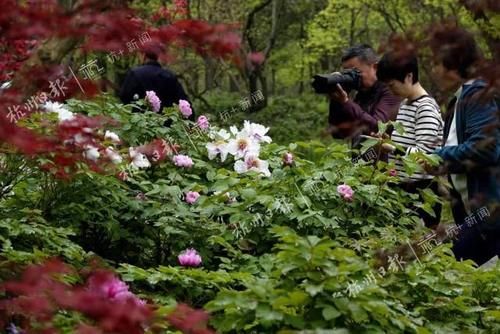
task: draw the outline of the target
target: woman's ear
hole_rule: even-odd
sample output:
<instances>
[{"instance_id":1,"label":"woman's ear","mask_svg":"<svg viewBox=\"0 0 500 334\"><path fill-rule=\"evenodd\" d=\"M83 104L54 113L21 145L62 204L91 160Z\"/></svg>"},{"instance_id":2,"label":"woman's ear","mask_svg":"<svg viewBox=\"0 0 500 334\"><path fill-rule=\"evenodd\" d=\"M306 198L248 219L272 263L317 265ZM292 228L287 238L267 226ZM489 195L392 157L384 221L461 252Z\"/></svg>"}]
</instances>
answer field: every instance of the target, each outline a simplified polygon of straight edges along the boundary
<instances>
[{"instance_id":1,"label":"woman's ear","mask_svg":"<svg viewBox=\"0 0 500 334\"><path fill-rule=\"evenodd\" d=\"M413 73L408 73L405 78L405 83L407 83L411 85L413 85Z\"/></svg>"}]
</instances>

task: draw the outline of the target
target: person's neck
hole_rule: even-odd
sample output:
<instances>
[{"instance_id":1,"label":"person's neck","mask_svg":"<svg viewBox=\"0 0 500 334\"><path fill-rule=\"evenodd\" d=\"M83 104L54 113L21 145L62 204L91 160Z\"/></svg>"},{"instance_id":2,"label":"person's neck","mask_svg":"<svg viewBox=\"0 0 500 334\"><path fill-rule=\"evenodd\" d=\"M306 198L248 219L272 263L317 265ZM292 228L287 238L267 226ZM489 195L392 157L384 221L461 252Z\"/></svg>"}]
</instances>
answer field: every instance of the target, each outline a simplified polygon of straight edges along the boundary
<instances>
[{"instance_id":1,"label":"person's neck","mask_svg":"<svg viewBox=\"0 0 500 334\"><path fill-rule=\"evenodd\" d=\"M428 94L426 90L422 87L420 83L419 84L418 82L414 84L411 90L409 95L407 97L408 100L412 101L424 95L426 95Z\"/></svg>"}]
</instances>

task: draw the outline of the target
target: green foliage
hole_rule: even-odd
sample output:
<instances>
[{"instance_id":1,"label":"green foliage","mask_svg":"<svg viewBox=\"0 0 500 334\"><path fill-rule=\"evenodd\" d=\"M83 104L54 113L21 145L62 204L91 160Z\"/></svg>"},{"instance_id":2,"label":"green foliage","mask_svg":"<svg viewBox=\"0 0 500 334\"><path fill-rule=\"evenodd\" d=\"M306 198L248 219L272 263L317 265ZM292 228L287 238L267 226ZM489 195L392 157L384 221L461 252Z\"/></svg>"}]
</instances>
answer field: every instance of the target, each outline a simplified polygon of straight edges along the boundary
<instances>
[{"instance_id":1,"label":"green foliage","mask_svg":"<svg viewBox=\"0 0 500 334\"><path fill-rule=\"evenodd\" d=\"M47 221L40 216L41 212L35 209L21 209L18 213L19 218L12 217L8 218L3 213L0 222L0 242L2 246L0 256L0 281L12 278L16 272L8 269L14 264L19 264L23 265L31 263L38 262L54 257L59 257L69 262L81 265L89 258L89 254L79 245L70 239L76 235L75 231L71 229L51 226Z\"/></svg>"},{"instance_id":2,"label":"green foliage","mask_svg":"<svg viewBox=\"0 0 500 334\"><path fill-rule=\"evenodd\" d=\"M257 112L246 112L242 111L239 104L244 97L235 93L231 94L227 93L217 92L217 94L207 96L207 101L211 107L210 109L201 104L197 104L196 113L207 115L222 127L228 127L232 124L242 124L243 120L249 120L260 124L264 124L270 127L269 135L272 137L274 142L284 145L296 141L306 141L319 138L326 143L332 142L325 132L327 126L328 112L328 104L326 98L320 96L309 94L303 94L299 97L288 97L282 96L270 99L269 104L267 107ZM229 111L234 107L236 111L231 113L227 120L220 120L220 114L225 111ZM310 89L309 86L305 89Z\"/></svg>"},{"instance_id":3,"label":"green foliage","mask_svg":"<svg viewBox=\"0 0 500 334\"><path fill-rule=\"evenodd\" d=\"M241 125L239 120L246 116L267 125L267 120L280 119L283 129L270 132L274 142L261 147L260 158L268 161L272 176L265 177L254 172L239 174L234 170L234 158L208 160L206 145L210 138L189 136L185 129L193 123L180 118L177 108L164 109L162 114L131 113L132 106L122 106L107 95L92 101L69 101L72 111L92 115L107 115L119 121L120 125L113 129L123 141L120 152L128 154L127 145L138 146L157 138L165 138L179 145L179 153L189 155L195 164L190 170L174 166L170 158L147 169L136 170L120 165L131 174L128 181L117 180L115 171L97 173L83 166L70 180L61 180L40 169L40 161L8 152L2 154L2 195L0 202L1 277L11 277L7 264L36 262L56 254L80 268L92 252L114 267L142 296L168 308L180 301L212 311L212 325L220 332L288 333L321 330L366 333L405 332L412 333L493 331L498 328L499 266L488 270L474 269L470 263L455 262L448 245L437 247L431 255L415 260L405 258L405 267L397 271L381 264L377 254L383 249L394 249L410 240L416 240L425 233L411 207L430 207L437 198L426 192L422 203L396 186L400 180L386 172L392 167L380 161L375 164L351 162L351 152L344 143L307 141L313 135L304 131L290 136L286 121L297 122L297 111L310 106L314 111L320 104L312 97L272 100L267 113L236 115L221 126ZM183 268L178 265L178 253L193 246L203 258L201 268ZM348 184L354 191L353 201L345 201L336 190L340 184ZM193 204L186 203L183 195L189 191L197 191L202 196ZM293 166L283 166L282 157L287 151L294 154ZM313 125L319 118L314 112L305 116L300 123ZM222 108L233 100L229 97L216 102ZM362 287L355 294L352 289L358 282ZM163 126L169 118L172 123L170 127ZM302 140L290 144L290 137ZM71 319L62 317L61 326ZM388 271L380 275L381 266Z\"/></svg>"}]
</instances>

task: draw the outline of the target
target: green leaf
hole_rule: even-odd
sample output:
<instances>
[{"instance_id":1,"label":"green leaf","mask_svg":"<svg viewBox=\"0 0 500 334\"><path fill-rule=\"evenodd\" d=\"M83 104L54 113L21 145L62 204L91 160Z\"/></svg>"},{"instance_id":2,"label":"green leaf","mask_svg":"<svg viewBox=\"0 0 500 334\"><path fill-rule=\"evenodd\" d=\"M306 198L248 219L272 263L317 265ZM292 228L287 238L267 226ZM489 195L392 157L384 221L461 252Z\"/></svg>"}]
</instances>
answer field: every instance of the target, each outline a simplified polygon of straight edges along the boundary
<instances>
[{"instance_id":1,"label":"green leaf","mask_svg":"<svg viewBox=\"0 0 500 334\"><path fill-rule=\"evenodd\" d=\"M323 308L322 313L324 319L328 321L329 321L336 318L340 316L341 314L336 308L329 306L325 308Z\"/></svg>"}]
</instances>

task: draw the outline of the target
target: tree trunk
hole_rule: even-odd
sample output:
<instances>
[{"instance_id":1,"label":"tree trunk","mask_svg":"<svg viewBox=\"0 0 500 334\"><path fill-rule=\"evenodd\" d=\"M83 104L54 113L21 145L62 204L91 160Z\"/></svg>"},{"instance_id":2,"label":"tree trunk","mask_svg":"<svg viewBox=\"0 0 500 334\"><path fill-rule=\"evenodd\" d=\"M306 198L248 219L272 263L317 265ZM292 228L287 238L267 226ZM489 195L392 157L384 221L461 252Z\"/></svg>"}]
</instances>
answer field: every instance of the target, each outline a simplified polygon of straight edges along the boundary
<instances>
[{"instance_id":1,"label":"tree trunk","mask_svg":"<svg viewBox=\"0 0 500 334\"><path fill-rule=\"evenodd\" d=\"M257 106L259 108L256 110L259 110L266 107L268 103L268 97L269 95L267 82L266 77L262 72L259 72L257 75L260 83L261 85L261 90L263 97L264 95L264 101L263 99L262 103Z\"/></svg>"},{"instance_id":2,"label":"tree trunk","mask_svg":"<svg viewBox=\"0 0 500 334\"><path fill-rule=\"evenodd\" d=\"M257 74L255 71L251 71L249 75L249 88L249 95L257 91L258 83L257 79L258 80Z\"/></svg>"},{"instance_id":3,"label":"tree trunk","mask_svg":"<svg viewBox=\"0 0 500 334\"><path fill-rule=\"evenodd\" d=\"M205 90L210 90L214 88L215 84L216 70L215 65L216 65L214 60L210 58L206 57L204 58L205 70Z\"/></svg>"},{"instance_id":4,"label":"tree trunk","mask_svg":"<svg viewBox=\"0 0 500 334\"><path fill-rule=\"evenodd\" d=\"M271 94L274 95L276 94L276 70L273 68L271 71Z\"/></svg>"},{"instance_id":5,"label":"tree trunk","mask_svg":"<svg viewBox=\"0 0 500 334\"><path fill-rule=\"evenodd\" d=\"M22 87L23 99L24 99L35 94L42 84L41 82L34 82L30 74L34 68L43 68L43 67L60 65L65 57L81 43L83 39L71 38L62 39L52 38L43 43L30 58L24 63L22 68L18 71L13 79L12 85L14 88L18 87L18 88ZM46 83L48 86L48 81Z\"/></svg>"}]
</instances>

